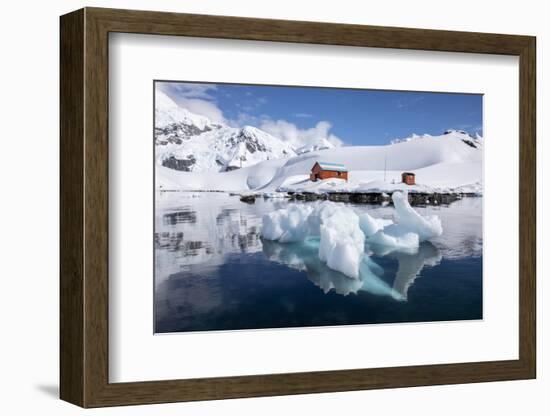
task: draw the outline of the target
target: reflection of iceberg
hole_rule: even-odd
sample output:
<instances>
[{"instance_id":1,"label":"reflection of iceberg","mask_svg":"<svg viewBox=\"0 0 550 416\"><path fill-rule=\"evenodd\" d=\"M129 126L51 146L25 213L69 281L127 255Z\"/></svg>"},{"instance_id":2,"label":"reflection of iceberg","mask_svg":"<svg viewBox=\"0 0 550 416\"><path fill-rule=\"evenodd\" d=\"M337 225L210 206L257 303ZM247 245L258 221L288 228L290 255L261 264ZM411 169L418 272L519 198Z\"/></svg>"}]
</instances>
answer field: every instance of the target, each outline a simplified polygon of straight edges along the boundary
<instances>
[{"instance_id":1,"label":"reflection of iceberg","mask_svg":"<svg viewBox=\"0 0 550 416\"><path fill-rule=\"evenodd\" d=\"M319 238L308 238L304 242L285 244L267 240L263 240L263 246L264 254L269 260L284 264L294 269L306 272L308 279L326 293L332 290L337 294L346 295L363 291L382 296L389 296L400 301L403 297L379 277L383 272L381 267L368 257L364 257L360 265L359 279L353 279L328 267L318 257L319 245Z\"/></svg>"},{"instance_id":2,"label":"reflection of iceberg","mask_svg":"<svg viewBox=\"0 0 550 416\"><path fill-rule=\"evenodd\" d=\"M416 252L391 251L387 253L386 248L375 246L371 247L373 254L385 256L398 261L398 269L395 276L392 287L379 277L385 272L371 257L365 256L361 262L359 279L352 279L345 275L331 269L322 262L318 258L319 238L309 238L300 243L283 244L263 239L263 251L268 260L280 263L297 270L306 272L308 279L326 293L332 290L338 294L345 295L362 291L381 296L389 296L398 300L406 300L408 291L424 267L428 266L433 267L440 263L442 257L439 249L430 242L423 242Z\"/></svg>"},{"instance_id":3,"label":"reflection of iceberg","mask_svg":"<svg viewBox=\"0 0 550 416\"><path fill-rule=\"evenodd\" d=\"M430 242L424 242L419 248L418 253L414 254L409 254L401 252L394 252L387 256L396 259L398 262L398 268L393 285L393 289L402 296L403 299L407 299L408 290L418 276L422 269L426 266L432 267L440 263L442 257L439 249Z\"/></svg>"}]
</instances>

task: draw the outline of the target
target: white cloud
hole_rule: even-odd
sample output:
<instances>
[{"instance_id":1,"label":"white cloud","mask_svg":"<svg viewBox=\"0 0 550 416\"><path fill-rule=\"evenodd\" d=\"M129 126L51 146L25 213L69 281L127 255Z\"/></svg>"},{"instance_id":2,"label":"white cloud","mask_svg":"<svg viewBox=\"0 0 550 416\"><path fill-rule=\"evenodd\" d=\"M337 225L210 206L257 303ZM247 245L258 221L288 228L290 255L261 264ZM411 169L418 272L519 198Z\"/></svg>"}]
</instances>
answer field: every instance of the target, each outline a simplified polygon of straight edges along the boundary
<instances>
[{"instance_id":1,"label":"white cloud","mask_svg":"<svg viewBox=\"0 0 550 416\"><path fill-rule=\"evenodd\" d=\"M425 99L425 97L423 96L411 95L413 96L407 96L397 100L396 103L396 107L399 109L406 108L417 104Z\"/></svg>"},{"instance_id":2,"label":"white cloud","mask_svg":"<svg viewBox=\"0 0 550 416\"><path fill-rule=\"evenodd\" d=\"M207 117L214 122L221 123L235 127L241 127L245 125L253 125L287 142L296 148L318 144L324 140L328 141L336 147L343 145L343 141L338 137L330 132L332 125L329 121L320 121L313 128L301 129L294 124L285 120L273 120L268 116L264 115L256 116L249 113L267 102L266 97L259 97L245 103L238 103L237 106L242 110L234 120L228 120L216 102L215 95L210 93L217 90L216 84L201 84L178 82L157 82L156 87L165 93L181 107L186 109L193 113ZM294 117L304 118L311 117L309 113L295 113Z\"/></svg>"},{"instance_id":3,"label":"white cloud","mask_svg":"<svg viewBox=\"0 0 550 416\"><path fill-rule=\"evenodd\" d=\"M263 130L287 142L296 148L311 145L318 143L324 139L331 143L336 147L343 145L343 141L335 135L330 133L332 126L330 122L326 121L320 121L313 127L306 129L300 129L294 124L285 120L276 120L276 121L268 119L262 121L259 127Z\"/></svg>"},{"instance_id":4,"label":"white cloud","mask_svg":"<svg viewBox=\"0 0 550 416\"><path fill-rule=\"evenodd\" d=\"M214 96L208 92L215 91L218 87L214 84L200 84L173 82L158 82L156 86L160 90L167 94L171 98L181 107L186 109L194 113L207 117L214 122L223 123L227 122L222 111L218 106Z\"/></svg>"},{"instance_id":5,"label":"white cloud","mask_svg":"<svg viewBox=\"0 0 550 416\"><path fill-rule=\"evenodd\" d=\"M209 100L214 100L214 97L208 92L217 90L217 86L214 84L201 84L195 83L173 82L158 82L157 87L167 94L171 95L176 96L184 98L197 98Z\"/></svg>"},{"instance_id":6,"label":"white cloud","mask_svg":"<svg viewBox=\"0 0 550 416\"><path fill-rule=\"evenodd\" d=\"M226 120L221 109L217 106L215 102L205 100L201 99L189 98L181 98L177 100L178 105L188 110L193 113L205 116L214 122L221 123L226 123Z\"/></svg>"}]
</instances>

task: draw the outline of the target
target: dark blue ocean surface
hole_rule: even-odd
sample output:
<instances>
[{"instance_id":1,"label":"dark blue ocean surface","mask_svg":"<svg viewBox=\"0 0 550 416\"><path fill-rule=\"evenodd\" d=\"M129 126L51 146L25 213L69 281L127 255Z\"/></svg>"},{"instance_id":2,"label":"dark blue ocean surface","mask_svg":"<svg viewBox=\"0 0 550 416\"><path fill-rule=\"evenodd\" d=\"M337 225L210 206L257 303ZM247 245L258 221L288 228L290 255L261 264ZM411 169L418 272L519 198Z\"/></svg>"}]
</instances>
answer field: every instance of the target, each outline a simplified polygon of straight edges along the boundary
<instances>
[{"instance_id":1,"label":"dark blue ocean surface","mask_svg":"<svg viewBox=\"0 0 550 416\"><path fill-rule=\"evenodd\" d=\"M359 324L467 320L482 319L482 198L465 198L446 207L417 208L423 214L437 214L442 219L444 232L438 239L423 243L417 253L386 252L383 248L372 247L360 280L352 279L329 268L318 260L318 240L310 239L303 243L283 244L262 240L260 236L261 215L289 203L282 200L260 200L254 205L243 204L236 198L225 195L192 195L172 194L158 199L155 232L155 333L175 332L320 326ZM355 205L356 210L367 210L374 216L391 218L392 208L375 206Z\"/></svg>"}]
</instances>

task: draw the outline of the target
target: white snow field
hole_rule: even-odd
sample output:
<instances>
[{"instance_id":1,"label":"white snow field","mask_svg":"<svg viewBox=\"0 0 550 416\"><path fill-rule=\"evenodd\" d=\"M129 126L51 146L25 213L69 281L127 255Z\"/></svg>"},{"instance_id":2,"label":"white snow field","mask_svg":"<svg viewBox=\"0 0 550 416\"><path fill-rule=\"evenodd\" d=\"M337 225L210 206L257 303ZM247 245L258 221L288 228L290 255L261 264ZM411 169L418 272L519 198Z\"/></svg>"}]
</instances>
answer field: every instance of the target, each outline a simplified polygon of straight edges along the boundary
<instances>
[{"instance_id":1,"label":"white snow field","mask_svg":"<svg viewBox=\"0 0 550 416\"><path fill-rule=\"evenodd\" d=\"M232 127L192 113L181 107L161 91L157 90L155 97L155 138L156 190L187 191L214 190L236 192L254 192L272 195L278 192L392 192L396 190L407 190L411 192L461 192L482 194L482 178L483 140L480 136L472 137L464 131L450 130L439 136L416 135L381 146L336 146L321 137L313 137L308 145L295 148L288 142L252 126ZM348 180L332 179L314 182L309 180L310 170L317 161L344 164L349 171ZM401 175L405 170L416 173L416 185L410 186L401 183Z\"/></svg>"},{"instance_id":2,"label":"white snow field","mask_svg":"<svg viewBox=\"0 0 550 416\"><path fill-rule=\"evenodd\" d=\"M328 267L354 279L360 279L361 275L368 272L369 266L362 263L368 260L370 245L383 246L386 253L397 251L412 253L418 251L420 242L441 236L443 231L440 219L436 216L422 216L411 207L407 198L407 192L395 191L392 196L394 207L394 221L380 218L375 218L367 213L357 214L354 209L338 203L328 201L318 202L312 205L292 205L264 215L262 219L262 238L285 243L302 242L312 238L319 238L318 256Z\"/></svg>"},{"instance_id":3,"label":"white snow field","mask_svg":"<svg viewBox=\"0 0 550 416\"><path fill-rule=\"evenodd\" d=\"M396 190L407 190L411 192L449 192L482 193L483 174L482 170L483 148L482 140L475 141L467 134L453 131L440 136L420 136L410 141L380 146L348 146L311 152L287 158L266 160L244 168L226 172L184 172L157 165L156 170L156 187L160 190L191 190L254 191L263 193L292 191L320 193L331 192L392 192ZM316 161L329 161L343 164L349 169L348 182L336 178L313 182L309 180L309 174ZM413 171L416 175L416 185L409 186L401 182L401 174L405 171ZM474 143L475 148L467 144L464 140ZM384 162L387 168L384 173Z\"/></svg>"}]
</instances>

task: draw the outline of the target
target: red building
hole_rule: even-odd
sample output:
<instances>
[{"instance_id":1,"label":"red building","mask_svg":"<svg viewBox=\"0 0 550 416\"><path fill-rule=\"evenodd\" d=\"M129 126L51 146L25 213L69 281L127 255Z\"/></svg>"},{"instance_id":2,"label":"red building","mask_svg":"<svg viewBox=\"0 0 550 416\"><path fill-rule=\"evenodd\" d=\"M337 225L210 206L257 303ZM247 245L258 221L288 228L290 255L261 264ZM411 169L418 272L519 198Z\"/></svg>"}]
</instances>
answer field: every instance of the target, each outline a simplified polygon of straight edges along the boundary
<instances>
[{"instance_id":1,"label":"red building","mask_svg":"<svg viewBox=\"0 0 550 416\"><path fill-rule=\"evenodd\" d=\"M408 185L415 185L415 174L410 172L403 172L402 175L402 182Z\"/></svg>"},{"instance_id":2,"label":"red building","mask_svg":"<svg viewBox=\"0 0 550 416\"><path fill-rule=\"evenodd\" d=\"M332 178L337 178L341 179L348 180L348 171L346 167L342 164L326 162L316 162L311 170L310 179L312 181L322 180Z\"/></svg>"}]
</instances>

